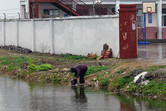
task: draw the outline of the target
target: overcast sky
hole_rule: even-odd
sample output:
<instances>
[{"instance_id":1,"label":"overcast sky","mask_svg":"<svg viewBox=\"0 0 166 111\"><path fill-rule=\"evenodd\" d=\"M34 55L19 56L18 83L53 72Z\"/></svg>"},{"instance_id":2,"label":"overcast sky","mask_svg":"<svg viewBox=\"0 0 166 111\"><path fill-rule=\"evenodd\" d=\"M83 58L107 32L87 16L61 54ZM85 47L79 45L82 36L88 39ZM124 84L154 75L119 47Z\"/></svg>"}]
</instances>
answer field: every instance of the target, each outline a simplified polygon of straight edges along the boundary
<instances>
[{"instance_id":1,"label":"overcast sky","mask_svg":"<svg viewBox=\"0 0 166 111\"><path fill-rule=\"evenodd\" d=\"M19 12L19 8L20 0L0 0L0 13L15 13Z\"/></svg>"}]
</instances>

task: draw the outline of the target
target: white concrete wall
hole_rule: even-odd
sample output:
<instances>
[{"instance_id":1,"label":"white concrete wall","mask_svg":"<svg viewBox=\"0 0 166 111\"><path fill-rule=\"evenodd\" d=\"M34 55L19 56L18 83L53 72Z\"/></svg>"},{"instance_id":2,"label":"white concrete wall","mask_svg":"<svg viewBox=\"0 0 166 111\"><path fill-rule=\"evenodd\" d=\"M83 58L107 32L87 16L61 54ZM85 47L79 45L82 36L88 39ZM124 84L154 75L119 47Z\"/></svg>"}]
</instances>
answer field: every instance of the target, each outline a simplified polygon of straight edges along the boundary
<instances>
[{"instance_id":1,"label":"white concrete wall","mask_svg":"<svg viewBox=\"0 0 166 111\"><path fill-rule=\"evenodd\" d=\"M18 20L4 21L6 22L0 21L0 45L18 45L23 47L28 48L34 51L41 52L48 52L58 54L62 54L69 53L79 55L86 55L91 52L96 53L100 56L103 46L106 42L113 51L113 56L116 58L119 52L119 17L116 15L113 16L105 16L101 17L97 16L93 17L70 17L50 19L42 19L28 20L24 20L16 21Z\"/></svg>"}]
</instances>

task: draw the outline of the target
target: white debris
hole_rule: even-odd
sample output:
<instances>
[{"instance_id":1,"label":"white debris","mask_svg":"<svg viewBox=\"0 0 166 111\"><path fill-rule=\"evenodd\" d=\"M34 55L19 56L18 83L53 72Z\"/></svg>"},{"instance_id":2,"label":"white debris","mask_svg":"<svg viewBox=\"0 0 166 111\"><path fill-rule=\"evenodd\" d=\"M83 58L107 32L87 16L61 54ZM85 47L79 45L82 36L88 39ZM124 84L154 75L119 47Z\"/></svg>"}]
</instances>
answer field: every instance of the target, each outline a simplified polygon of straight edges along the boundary
<instances>
[{"instance_id":1,"label":"white debris","mask_svg":"<svg viewBox=\"0 0 166 111\"><path fill-rule=\"evenodd\" d=\"M148 72L143 72L141 73L134 77L134 78L133 82L136 83L140 78L143 79L144 79L144 78L147 73Z\"/></svg>"},{"instance_id":2,"label":"white debris","mask_svg":"<svg viewBox=\"0 0 166 111\"><path fill-rule=\"evenodd\" d=\"M151 81L148 80L146 80L142 82L141 81L141 85L146 85Z\"/></svg>"}]
</instances>

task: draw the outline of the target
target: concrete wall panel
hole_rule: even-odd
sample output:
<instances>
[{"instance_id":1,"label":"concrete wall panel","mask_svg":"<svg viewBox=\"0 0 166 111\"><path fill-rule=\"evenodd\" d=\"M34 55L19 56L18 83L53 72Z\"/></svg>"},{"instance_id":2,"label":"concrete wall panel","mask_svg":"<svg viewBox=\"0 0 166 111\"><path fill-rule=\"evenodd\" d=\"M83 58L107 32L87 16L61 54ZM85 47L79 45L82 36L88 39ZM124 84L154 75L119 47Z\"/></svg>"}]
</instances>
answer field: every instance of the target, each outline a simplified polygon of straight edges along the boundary
<instances>
[{"instance_id":1,"label":"concrete wall panel","mask_svg":"<svg viewBox=\"0 0 166 111\"><path fill-rule=\"evenodd\" d=\"M32 27L32 21L20 21L19 24L19 45L22 47L28 48L32 50L33 38L33 27L32 29L33 25Z\"/></svg>"},{"instance_id":2,"label":"concrete wall panel","mask_svg":"<svg viewBox=\"0 0 166 111\"><path fill-rule=\"evenodd\" d=\"M6 45L17 45L17 32L16 34L17 30L17 22L15 21L11 21L9 22L5 22L6 26L5 25L6 35Z\"/></svg>"},{"instance_id":3,"label":"concrete wall panel","mask_svg":"<svg viewBox=\"0 0 166 111\"><path fill-rule=\"evenodd\" d=\"M3 45L3 41L2 28L2 24L4 23L0 22L0 45Z\"/></svg>"},{"instance_id":4,"label":"concrete wall panel","mask_svg":"<svg viewBox=\"0 0 166 111\"><path fill-rule=\"evenodd\" d=\"M107 43L113 50L113 54L115 58L118 55L119 51L119 19L117 18L106 18L104 19L100 18L96 18L94 19L90 18L88 19L81 19L69 20L55 21L54 23L55 47L55 52L59 54L64 52L67 53L87 55L87 54L92 52L98 54L99 56L103 47L103 44ZM58 43L60 42L61 44Z\"/></svg>"},{"instance_id":5,"label":"concrete wall panel","mask_svg":"<svg viewBox=\"0 0 166 111\"><path fill-rule=\"evenodd\" d=\"M35 21L35 24L36 28L35 26L36 30L35 28L36 34L36 51L39 52L49 52L50 49L51 51L51 42L50 33L50 29L49 25L50 27L50 22L48 21Z\"/></svg>"}]
</instances>

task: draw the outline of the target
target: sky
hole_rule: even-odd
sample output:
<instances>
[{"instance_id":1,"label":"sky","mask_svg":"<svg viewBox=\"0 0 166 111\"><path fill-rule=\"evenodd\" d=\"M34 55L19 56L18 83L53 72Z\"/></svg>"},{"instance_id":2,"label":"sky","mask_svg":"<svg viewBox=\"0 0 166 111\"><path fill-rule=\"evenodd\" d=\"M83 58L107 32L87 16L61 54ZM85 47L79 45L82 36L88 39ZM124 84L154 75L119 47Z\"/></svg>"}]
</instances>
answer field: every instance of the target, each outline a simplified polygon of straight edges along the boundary
<instances>
[{"instance_id":1,"label":"sky","mask_svg":"<svg viewBox=\"0 0 166 111\"><path fill-rule=\"evenodd\" d=\"M19 8L20 4L20 0L0 0L0 16L3 16L3 13L6 13L7 16L13 16L17 15L17 14L20 10L20 6Z\"/></svg>"}]
</instances>

